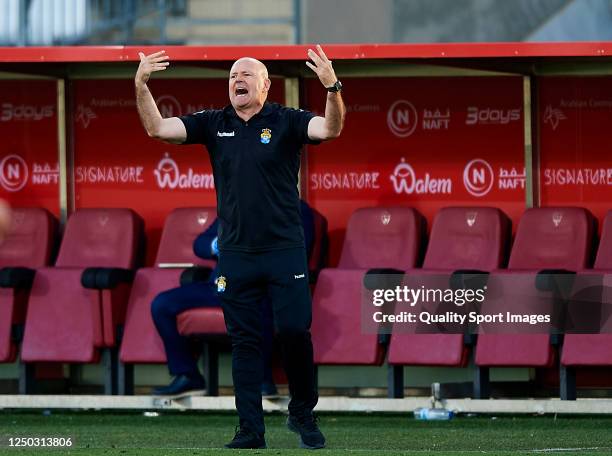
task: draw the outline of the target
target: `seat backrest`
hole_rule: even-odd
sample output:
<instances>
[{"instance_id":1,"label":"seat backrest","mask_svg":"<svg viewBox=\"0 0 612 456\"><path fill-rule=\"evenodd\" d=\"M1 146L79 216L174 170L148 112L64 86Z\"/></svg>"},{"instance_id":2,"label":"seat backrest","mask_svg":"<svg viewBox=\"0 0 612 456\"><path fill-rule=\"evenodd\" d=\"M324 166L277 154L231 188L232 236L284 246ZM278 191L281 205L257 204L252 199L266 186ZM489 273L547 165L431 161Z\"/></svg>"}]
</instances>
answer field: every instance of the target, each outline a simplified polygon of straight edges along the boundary
<instances>
[{"instance_id":1,"label":"seat backrest","mask_svg":"<svg viewBox=\"0 0 612 456\"><path fill-rule=\"evenodd\" d=\"M0 267L20 267L39 268L50 264L57 234L57 220L48 210L41 208L11 208L11 222L9 230L4 239L0 244Z\"/></svg>"},{"instance_id":2,"label":"seat backrest","mask_svg":"<svg viewBox=\"0 0 612 456\"><path fill-rule=\"evenodd\" d=\"M612 210L606 214L603 222L600 241L594 265L594 269L612 269Z\"/></svg>"},{"instance_id":3,"label":"seat backrest","mask_svg":"<svg viewBox=\"0 0 612 456\"><path fill-rule=\"evenodd\" d=\"M424 261L423 267L429 269L455 270L460 269L475 269L487 271L499 268L505 263L506 248L510 232L510 220L500 209L488 207L448 207L440 209L434 220Z\"/></svg>"},{"instance_id":4,"label":"seat backrest","mask_svg":"<svg viewBox=\"0 0 612 456\"><path fill-rule=\"evenodd\" d=\"M56 266L65 267L108 267L133 268L135 264L138 250L142 236L143 228L142 219L133 210L121 208L92 209L77 209L68 219L57 259Z\"/></svg>"},{"instance_id":5,"label":"seat backrest","mask_svg":"<svg viewBox=\"0 0 612 456\"><path fill-rule=\"evenodd\" d=\"M517 230L508 265L508 269L528 269L532 270L551 269L564 269L576 271L589 266L595 225L594 218L590 212L583 208L573 207L528 208L521 217Z\"/></svg>"},{"instance_id":6,"label":"seat backrest","mask_svg":"<svg viewBox=\"0 0 612 456\"><path fill-rule=\"evenodd\" d=\"M413 268L418 263L425 226L425 220L416 210L406 207L373 207L357 209L349 219L338 268L347 269L393 268L401 270Z\"/></svg>"},{"instance_id":7,"label":"seat backrest","mask_svg":"<svg viewBox=\"0 0 612 456\"><path fill-rule=\"evenodd\" d=\"M216 209L213 207L192 207L190 208L179 208L175 209L167 216L162 233L155 263L157 266L161 263L175 263L212 264L211 260L200 259L194 254L193 247L194 240L212 224L216 218Z\"/></svg>"},{"instance_id":8,"label":"seat backrest","mask_svg":"<svg viewBox=\"0 0 612 456\"><path fill-rule=\"evenodd\" d=\"M312 247L308 261L309 267L309 271L315 273L327 266L329 244L328 231L328 223L326 218L321 213L314 209L311 209L313 215L314 233Z\"/></svg>"}]
</instances>

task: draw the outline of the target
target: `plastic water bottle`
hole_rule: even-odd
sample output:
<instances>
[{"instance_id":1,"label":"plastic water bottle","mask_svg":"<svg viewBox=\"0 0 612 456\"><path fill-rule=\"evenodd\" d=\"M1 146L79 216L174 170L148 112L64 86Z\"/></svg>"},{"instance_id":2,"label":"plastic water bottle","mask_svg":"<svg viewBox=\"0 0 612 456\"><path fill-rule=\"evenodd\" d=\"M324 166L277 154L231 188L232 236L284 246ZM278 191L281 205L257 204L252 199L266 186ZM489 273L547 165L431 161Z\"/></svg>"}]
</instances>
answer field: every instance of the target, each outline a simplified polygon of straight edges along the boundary
<instances>
[{"instance_id":1,"label":"plastic water bottle","mask_svg":"<svg viewBox=\"0 0 612 456\"><path fill-rule=\"evenodd\" d=\"M422 407L414 410L414 418L418 420L428 420L426 421L435 420L441 420L439 421L447 420L451 420L454 415L452 411L441 408L428 408Z\"/></svg>"}]
</instances>

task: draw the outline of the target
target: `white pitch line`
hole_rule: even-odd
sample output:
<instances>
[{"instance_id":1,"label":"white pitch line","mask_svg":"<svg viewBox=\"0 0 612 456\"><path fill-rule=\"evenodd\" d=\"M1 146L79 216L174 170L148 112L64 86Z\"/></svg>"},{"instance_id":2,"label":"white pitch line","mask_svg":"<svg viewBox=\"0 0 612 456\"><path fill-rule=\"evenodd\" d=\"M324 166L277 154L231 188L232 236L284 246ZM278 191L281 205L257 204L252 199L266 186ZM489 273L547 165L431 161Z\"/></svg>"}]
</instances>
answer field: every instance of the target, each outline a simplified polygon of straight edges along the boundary
<instances>
[{"instance_id":1,"label":"white pitch line","mask_svg":"<svg viewBox=\"0 0 612 456\"><path fill-rule=\"evenodd\" d=\"M580 451L605 450L609 450L612 448L604 447L581 447L577 448L556 448L534 449L529 451L539 453L556 452Z\"/></svg>"}]
</instances>

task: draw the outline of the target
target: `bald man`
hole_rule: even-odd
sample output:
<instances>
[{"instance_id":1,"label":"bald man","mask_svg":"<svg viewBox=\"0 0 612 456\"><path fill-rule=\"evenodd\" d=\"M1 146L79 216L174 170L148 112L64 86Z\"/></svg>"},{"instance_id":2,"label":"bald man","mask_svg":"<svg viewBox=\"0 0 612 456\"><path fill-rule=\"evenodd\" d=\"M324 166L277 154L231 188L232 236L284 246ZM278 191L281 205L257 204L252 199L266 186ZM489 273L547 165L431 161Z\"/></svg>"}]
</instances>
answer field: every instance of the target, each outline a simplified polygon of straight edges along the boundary
<instances>
[{"instance_id":1,"label":"bald man","mask_svg":"<svg viewBox=\"0 0 612 456\"><path fill-rule=\"evenodd\" d=\"M168 69L169 57L162 51L147 56L140 54L141 61L135 79L138 112L144 127L150 137L173 144L202 144L207 148L214 175L219 223L219 274L216 284L217 293L222 303L227 329L232 339L232 372L240 426L228 448L266 448L265 431L260 389L262 380L261 341L262 336L260 303L267 297L271 302L278 336L281 344L290 393L288 428L300 435L301 446L309 449L324 448L325 441L312 412L318 400L310 335L311 307L306 256L297 185L301 150L304 144L316 144L339 136L344 123L345 109L340 93L342 86L336 77L331 62L319 45L315 51L309 48L306 65L315 72L327 92L325 116L317 116L307 111L288 108L266 101L271 84L265 64L253 58L241 58L232 65L229 76L229 105L219 110L207 110L180 117L162 118L147 85L150 74Z\"/></svg>"}]
</instances>

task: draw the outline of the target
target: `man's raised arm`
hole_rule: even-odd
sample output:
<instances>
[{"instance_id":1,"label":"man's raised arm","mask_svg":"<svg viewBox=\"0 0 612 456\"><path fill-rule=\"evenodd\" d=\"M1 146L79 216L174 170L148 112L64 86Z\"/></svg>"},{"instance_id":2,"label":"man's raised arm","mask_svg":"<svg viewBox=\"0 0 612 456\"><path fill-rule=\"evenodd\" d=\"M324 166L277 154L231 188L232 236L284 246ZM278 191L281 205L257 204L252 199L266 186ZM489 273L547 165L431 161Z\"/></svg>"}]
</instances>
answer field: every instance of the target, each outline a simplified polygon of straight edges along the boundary
<instances>
[{"instance_id":1,"label":"man's raised arm","mask_svg":"<svg viewBox=\"0 0 612 456\"><path fill-rule=\"evenodd\" d=\"M135 82L137 109L142 123L149 137L152 137L168 143L179 144L183 143L187 137L186 129L182 121L178 117L174 117L163 119L153 97L147 85L148 80L153 72L165 70L169 66L168 57L163 50L146 56L141 51L140 55L140 63L135 78Z\"/></svg>"},{"instance_id":2,"label":"man's raised arm","mask_svg":"<svg viewBox=\"0 0 612 456\"><path fill-rule=\"evenodd\" d=\"M346 110L340 91L341 86L334 86L338 81L334 72L331 61L328 59L320 45L317 45L318 54L309 48L308 52L308 56L313 63L307 61L306 65L314 71L325 88L334 88L335 91L328 91L324 117L317 116L312 118L308 126L308 137L313 140L326 140L337 138L340 134L343 128Z\"/></svg>"}]
</instances>

